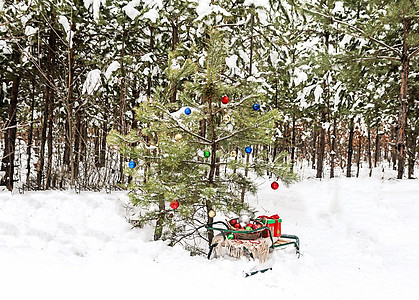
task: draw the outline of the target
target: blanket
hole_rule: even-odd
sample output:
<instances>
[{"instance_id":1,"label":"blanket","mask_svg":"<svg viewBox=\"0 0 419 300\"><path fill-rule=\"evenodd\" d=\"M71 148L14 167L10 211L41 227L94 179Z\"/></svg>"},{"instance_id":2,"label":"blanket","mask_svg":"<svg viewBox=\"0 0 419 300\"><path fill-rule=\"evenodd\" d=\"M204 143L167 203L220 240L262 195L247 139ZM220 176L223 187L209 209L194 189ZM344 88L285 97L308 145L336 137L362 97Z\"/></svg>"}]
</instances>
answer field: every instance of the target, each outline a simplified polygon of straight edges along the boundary
<instances>
[{"instance_id":1,"label":"blanket","mask_svg":"<svg viewBox=\"0 0 419 300\"><path fill-rule=\"evenodd\" d=\"M218 244L214 247L215 255L223 255L223 247L227 248L226 249L226 254L232 257L239 258L243 257L247 252L251 253L254 259L258 259L260 263L264 263L267 259L269 254L269 250L272 245L272 242L270 238L260 238L253 240L248 240L232 239L234 240L225 239L221 234L217 234L212 241L212 245Z\"/></svg>"}]
</instances>

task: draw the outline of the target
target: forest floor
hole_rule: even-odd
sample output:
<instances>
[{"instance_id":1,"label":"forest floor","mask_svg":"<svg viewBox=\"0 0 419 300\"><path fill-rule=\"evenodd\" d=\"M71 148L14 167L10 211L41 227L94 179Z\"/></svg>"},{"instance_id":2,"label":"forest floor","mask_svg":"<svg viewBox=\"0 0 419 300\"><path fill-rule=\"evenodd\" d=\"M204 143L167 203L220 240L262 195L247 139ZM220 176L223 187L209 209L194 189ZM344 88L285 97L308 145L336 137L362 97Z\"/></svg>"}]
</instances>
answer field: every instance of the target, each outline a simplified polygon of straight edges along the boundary
<instances>
[{"instance_id":1,"label":"forest floor","mask_svg":"<svg viewBox=\"0 0 419 300\"><path fill-rule=\"evenodd\" d=\"M191 257L181 246L170 247L161 241L154 242L151 228L132 228L125 218L128 198L124 192L108 194L104 193L62 191L30 192L23 194L0 192L0 299L142 299L149 296L158 299L267 299L271 297L297 299L416 299L419 276L419 180L400 180L369 178L341 178L322 180L312 178L303 180L288 187L282 186L276 191L270 189L270 179L260 180L260 191L257 196L246 199L262 214L279 214L282 218L282 232L300 236L302 256L298 259L292 249L275 250L264 265L246 258L240 260L225 258L208 260L202 256ZM271 265L273 270L246 278L243 272ZM216 220L223 220L221 216L216 216Z\"/></svg>"}]
</instances>

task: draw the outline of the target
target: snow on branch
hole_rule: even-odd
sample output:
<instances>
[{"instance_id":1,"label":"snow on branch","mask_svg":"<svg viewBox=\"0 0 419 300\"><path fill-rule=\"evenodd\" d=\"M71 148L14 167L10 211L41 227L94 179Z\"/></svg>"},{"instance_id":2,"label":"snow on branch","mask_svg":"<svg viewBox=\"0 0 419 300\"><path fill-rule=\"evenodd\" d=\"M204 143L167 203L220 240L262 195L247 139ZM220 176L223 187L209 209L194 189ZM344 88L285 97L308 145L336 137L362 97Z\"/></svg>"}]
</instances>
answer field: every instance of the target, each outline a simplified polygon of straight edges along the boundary
<instances>
[{"instance_id":1,"label":"snow on branch","mask_svg":"<svg viewBox=\"0 0 419 300\"><path fill-rule=\"evenodd\" d=\"M363 30L355 26L344 21L339 20L330 15L327 15L323 13L305 8L306 11L322 16L329 19L330 21L338 23L346 26L353 30L358 32L362 34L362 36L373 41L390 50L396 54L400 57L402 57L402 53L400 51L393 47L369 35Z\"/></svg>"}]
</instances>

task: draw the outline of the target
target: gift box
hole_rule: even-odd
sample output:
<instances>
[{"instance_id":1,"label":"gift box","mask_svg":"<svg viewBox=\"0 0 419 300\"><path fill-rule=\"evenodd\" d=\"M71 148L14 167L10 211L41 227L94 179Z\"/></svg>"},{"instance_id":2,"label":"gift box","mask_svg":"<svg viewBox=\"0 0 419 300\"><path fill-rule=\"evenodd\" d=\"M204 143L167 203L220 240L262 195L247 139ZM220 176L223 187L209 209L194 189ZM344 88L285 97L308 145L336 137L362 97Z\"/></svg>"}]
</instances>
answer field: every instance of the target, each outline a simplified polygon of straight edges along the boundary
<instances>
[{"instance_id":1,"label":"gift box","mask_svg":"<svg viewBox=\"0 0 419 300\"><path fill-rule=\"evenodd\" d=\"M277 214L269 217L267 216L259 216L258 219L266 226L270 228L273 237L280 237L281 235L281 226L282 220ZM262 235L264 237L269 237L269 231L265 230Z\"/></svg>"}]
</instances>

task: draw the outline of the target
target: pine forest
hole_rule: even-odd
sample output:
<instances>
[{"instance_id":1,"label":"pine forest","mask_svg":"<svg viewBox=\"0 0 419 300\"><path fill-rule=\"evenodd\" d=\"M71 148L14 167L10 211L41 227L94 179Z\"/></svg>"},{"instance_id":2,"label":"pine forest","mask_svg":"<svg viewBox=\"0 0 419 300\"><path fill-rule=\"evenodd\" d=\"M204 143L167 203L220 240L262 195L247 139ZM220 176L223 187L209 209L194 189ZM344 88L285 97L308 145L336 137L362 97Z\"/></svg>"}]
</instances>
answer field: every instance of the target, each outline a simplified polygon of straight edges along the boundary
<instances>
[{"instance_id":1,"label":"pine forest","mask_svg":"<svg viewBox=\"0 0 419 300\"><path fill-rule=\"evenodd\" d=\"M297 179L304 165L313 168L316 178L357 177L361 169L377 174L386 167L396 171L397 179L413 179L417 168L419 124L419 0L386 1L370 0L355 1L297 0L73 0L0 0L0 155L1 159L0 184L8 189L31 190L68 189L102 191L131 188L136 201L155 201L164 207L164 201L176 198L196 204L198 199L206 199L194 211L217 209L237 210L235 203L243 203L244 195L256 189L249 177L256 174L289 183Z\"/></svg>"}]
</instances>

